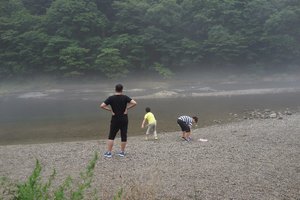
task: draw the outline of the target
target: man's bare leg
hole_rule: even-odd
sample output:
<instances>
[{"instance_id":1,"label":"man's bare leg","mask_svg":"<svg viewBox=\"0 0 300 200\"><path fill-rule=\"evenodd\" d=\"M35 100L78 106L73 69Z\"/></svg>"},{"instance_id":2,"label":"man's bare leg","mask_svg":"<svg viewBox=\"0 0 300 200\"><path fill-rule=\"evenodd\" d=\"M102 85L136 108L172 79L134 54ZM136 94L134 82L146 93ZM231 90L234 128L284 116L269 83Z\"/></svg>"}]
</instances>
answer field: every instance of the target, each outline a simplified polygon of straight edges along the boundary
<instances>
[{"instance_id":1,"label":"man's bare leg","mask_svg":"<svg viewBox=\"0 0 300 200\"><path fill-rule=\"evenodd\" d=\"M125 149L127 142L121 142L121 151L124 152L125 152Z\"/></svg>"},{"instance_id":2,"label":"man's bare leg","mask_svg":"<svg viewBox=\"0 0 300 200\"><path fill-rule=\"evenodd\" d=\"M108 140L107 143L107 149L110 153L111 152L113 147L114 141L115 140Z\"/></svg>"}]
</instances>

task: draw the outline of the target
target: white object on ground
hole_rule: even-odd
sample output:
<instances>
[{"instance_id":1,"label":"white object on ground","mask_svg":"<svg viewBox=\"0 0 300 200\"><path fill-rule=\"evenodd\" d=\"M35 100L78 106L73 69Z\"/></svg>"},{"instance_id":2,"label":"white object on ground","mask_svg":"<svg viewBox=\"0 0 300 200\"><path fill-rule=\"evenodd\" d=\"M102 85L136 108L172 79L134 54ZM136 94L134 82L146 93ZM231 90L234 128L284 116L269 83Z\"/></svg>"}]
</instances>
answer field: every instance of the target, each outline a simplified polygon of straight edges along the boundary
<instances>
[{"instance_id":1,"label":"white object on ground","mask_svg":"<svg viewBox=\"0 0 300 200\"><path fill-rule=\"evenodd\" d=\"M197 141L206 142L209 140L205 139L201 139L201 138Z\"/></svg>"}]
</instances>

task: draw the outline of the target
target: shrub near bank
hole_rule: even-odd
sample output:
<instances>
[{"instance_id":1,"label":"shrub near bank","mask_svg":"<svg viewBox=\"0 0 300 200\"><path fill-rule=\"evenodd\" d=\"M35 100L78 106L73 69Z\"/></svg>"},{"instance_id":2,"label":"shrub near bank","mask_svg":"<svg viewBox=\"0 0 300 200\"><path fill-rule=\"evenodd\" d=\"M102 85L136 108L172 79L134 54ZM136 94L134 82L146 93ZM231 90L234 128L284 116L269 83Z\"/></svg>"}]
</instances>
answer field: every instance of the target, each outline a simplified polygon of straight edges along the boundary
<instances>
[{"instance_id":1,"label":"shrub near bank","mask_svg":"<svg viewBox=\"0 0 300 200\"><path fill-rule=\"evenodd\" d=\"M56 174L55 169L45 184L40 180L42 179L41 175L42 167L39 161L36 159L36 164L34 169L31 175L26 182L22 183L14 184L10 182L7 178L3 177L0 184L1 188L1 196L3 195L6 197L0 197L1 200L5 198L7 199L22 200L41 200L39 199L48 200L53 200L51 199L60 200L64 200L69 199L76 200L80 200L85 198L85 191L91 187L91 183L93 178L95 166L98 159L98 155L99 154L95 153L92 159L89 163L85 171L80 174L80 181L76 182L70 177L66 178L66 179L57 189L53 189L52 183L55 178ZM96 194L92 199L97 199Z\"/></svg>"}]
</instances>

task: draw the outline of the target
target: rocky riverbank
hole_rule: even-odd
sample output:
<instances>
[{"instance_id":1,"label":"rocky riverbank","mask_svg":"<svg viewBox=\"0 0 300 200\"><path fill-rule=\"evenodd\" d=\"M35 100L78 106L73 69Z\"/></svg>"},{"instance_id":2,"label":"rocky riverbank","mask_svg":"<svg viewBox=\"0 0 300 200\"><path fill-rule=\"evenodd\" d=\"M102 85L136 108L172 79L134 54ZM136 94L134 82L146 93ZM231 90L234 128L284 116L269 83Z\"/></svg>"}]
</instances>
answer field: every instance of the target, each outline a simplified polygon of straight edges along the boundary
<instances>
[{"instance_id":1,"label":"rocky riverbank","mask_svg":"<svg viewBox=\"0 0 300 200\"><path fill-rule=\"evenodd\" d=\"M280 120L271 117L264 119L256 119L217 125L193 130L193 142L185 142L180 139L180 132L166 133L159 133L159 141L145 141L143 137L129 137L127 149L127 154L124 159L114 154L119 149L119 139L116 140L115 149L113 157L109 159L103 157L106 140L60 143L23 145L0 146L0 177L4 176L13 181L25 181L31 173L35 164L35 159L39 160L43 168L43 177L48 178L55 167L57 174L53 187L62 183L68 175L78 179L80 171L83 171L95 152L100 155L96 165L94 179L91 190L87 191L87 199L93 195L94 188L98 191L97 195L102 199L112 199L116 192L123 188L124 199L298 199L300 195L300 115L296 113L291 115L287 114ZM2 195L4 199L10 199L9 195L2 189Z\"/></svg>"}]
</instances>

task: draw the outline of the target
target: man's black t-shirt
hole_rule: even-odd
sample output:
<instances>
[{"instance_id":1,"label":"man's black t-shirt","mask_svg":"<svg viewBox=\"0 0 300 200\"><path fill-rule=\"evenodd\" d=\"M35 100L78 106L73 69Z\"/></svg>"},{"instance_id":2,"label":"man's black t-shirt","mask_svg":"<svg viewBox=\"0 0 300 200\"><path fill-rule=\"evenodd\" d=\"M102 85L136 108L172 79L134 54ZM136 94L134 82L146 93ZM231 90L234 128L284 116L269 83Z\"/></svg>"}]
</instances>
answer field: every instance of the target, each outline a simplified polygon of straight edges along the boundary
<instances>
[{"instance_id":1,"label":"man's black t-shirt","mask_svg":"<svg viewBox=\"0 0 300 200\"><path fill-rule=\"evenodd\" d=\"M107 105L110 105L112 109L112 110L115 114L115 116L123 116L127 106L127 102L128 104L132 99L129 97L125 95L114 95L109 97L103 102Z\"/></svg>"}]
</instances>

